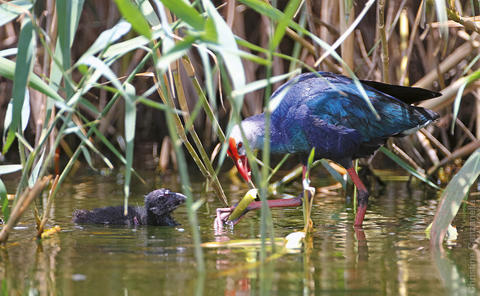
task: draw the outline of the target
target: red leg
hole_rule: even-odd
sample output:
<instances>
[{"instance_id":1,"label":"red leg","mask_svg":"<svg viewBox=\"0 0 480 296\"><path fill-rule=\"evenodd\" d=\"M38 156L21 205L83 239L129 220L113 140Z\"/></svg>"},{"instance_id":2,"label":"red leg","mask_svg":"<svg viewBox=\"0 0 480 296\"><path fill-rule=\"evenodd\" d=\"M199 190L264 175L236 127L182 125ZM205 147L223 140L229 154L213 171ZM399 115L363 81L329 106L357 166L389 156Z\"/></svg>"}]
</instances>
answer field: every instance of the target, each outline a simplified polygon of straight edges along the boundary
<instances>
[{"instance_id":1,"label":"red leg","mask_svg":"<svg viewBox=\"0 0 480 296\"><path fill-rule=\"evenodd\" d=\"M361 180L353 167L346 169L356 187L358 190L358 205L357 212L354 224L354 226L358 227L362 226L367 207L369 194L365 186Z\"/></svg>"}]
</instances>

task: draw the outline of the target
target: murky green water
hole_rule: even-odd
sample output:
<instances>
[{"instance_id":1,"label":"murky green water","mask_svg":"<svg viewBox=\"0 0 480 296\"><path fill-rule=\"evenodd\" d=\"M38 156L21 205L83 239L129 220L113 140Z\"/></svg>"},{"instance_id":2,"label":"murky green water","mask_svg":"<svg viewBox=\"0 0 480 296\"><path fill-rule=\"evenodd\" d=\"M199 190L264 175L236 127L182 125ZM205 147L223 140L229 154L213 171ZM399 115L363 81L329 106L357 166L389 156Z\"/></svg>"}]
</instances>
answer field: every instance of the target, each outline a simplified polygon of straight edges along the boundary
<instances>
[{"instance_id":1,"label":"murky green water","mask_svg":"<svg viewBox=\"0 0 480 296\"><path fill-rule=\"evenodd\" d=\"M459 239L455 246L445 249L444 254L431 251L429 241L425 239L424 230L433 218L437 203L435 194L420 186L409 191L405 182L390 182L383 193L374 194L367 213L364 230L356 233L353 228L353 212L342 195L327 196L320 194L316 195L312 219L315 224L312 245L305 252L272 256L263 265L259 263L260 247L236 248L204 248L207 273L202 275L197 274L190 230L185 207L179 208L174 215L181 226L173 227L136 227L79 226L71 223L73 209L98 207L123 204L122 187L117 177L77 176L64 186L53 207L50 225L59 224L63 232L41 241L32 240L35 230L34 221L30 211L25 215L6 246L0 249L0 276L2 283L1 291L7 295L37 294L46 295L312 295L474 295L480 279L480 252L473 246L480 226L480 210L473 205L466 205L456 219ZM215 200L210 209L203 207L199 211L200 229L203 242L226 241L259 237L260 213L250 213L234 229L215 236L213 228L214 207L222 205ZM303 227L302 210L296 209L273 210L275 236L282 237ZM138 185L133 188L131 203L143 204L143 195L155 188L166 187L176 191L180 191L177 179L146 176L147 185ZM246 188L231 185L229 195L238 198L245 194ZM214 199L213 195L202 195L200 181L193 186L196 198ZM469 199L475 204L475 195ZM222 184L232 184L229 179Z\"/></svg>"}]
</instances>

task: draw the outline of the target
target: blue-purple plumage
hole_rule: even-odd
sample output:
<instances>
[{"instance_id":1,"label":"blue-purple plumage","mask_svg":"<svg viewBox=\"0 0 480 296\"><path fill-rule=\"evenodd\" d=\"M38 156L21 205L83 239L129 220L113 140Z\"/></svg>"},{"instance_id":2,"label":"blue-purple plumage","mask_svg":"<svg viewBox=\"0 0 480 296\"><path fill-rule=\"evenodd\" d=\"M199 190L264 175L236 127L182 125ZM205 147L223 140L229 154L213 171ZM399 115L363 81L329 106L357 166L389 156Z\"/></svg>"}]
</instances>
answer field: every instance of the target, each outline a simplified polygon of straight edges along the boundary
<instances>
[{"instance_id":1,"label":"blue-purple plumage","mask_svg":"<svg viewBox=\"0 0 480 296\"><path fill-rule=\"evenodd\" d=\"M362 96L360 91L351 79L344 76L325 72L318 72L299 75L281 86L272 96L272 103L276 106L271 115L271 153L287 153L307 155L314 146L318 158L326 158L336 161L345 167L349 167L352 159L368 156L385 143L386 139L393 136L402 136L423 127L439 117L435 112L419 107L410 105L403 102L413 102L438 96L440 94L423 89L398 86L366 81L362 84L372 104L380 116L380 121L376 118ZM252 146L259 149L263 148L264 130L264 115L260 114L246 119L242 122L247 138ZM232 133L232 137L237 138L237 143L242 140L237 127ZM373 87L381 89L389 94L380 91Z\"/></svg>"},{"instance_id":2,"label":"blue-purple plumage","mask_svg":"<svg viewBox=\"0 0 480 296\"><path fill-rule=\"evenodd\" d=\"M273 93L269 108L273 109L271 116L270 133L270 149L272 153L288 153L300 155L305 162L313 146L317 158L331 159L344 167L358 190L358 203L354 226L361 227L366 213L369 193L353 167L352 159L368 156L385 143L386 139L393 136L402 136L413 132L427 125L438 118L438 114L430 110L408 104L439 96L439 93L423 89L399 86L369 81L361 81L369 101L365 101L360 90L352 80L344 76L325 72L319 72L300 75L284 84ZM240 126L236 125L233 129L228 140L228 152L243 179L251 184L251 175ZM265 137L265 117L263 113L243 120L241 126L245 137L251 148L263 149ZM309 186L308 175L303 175L304 192L312 192ZM283 200L269 201L269 206L288 206ZM221 211L217 218L219 225L228 217ZM369 105L373 105L380 118L374 115ZM226 213L233 211L233 207L226 209ZM304 173L306 167L304 162Z\"/></svg>"}]
</instances>

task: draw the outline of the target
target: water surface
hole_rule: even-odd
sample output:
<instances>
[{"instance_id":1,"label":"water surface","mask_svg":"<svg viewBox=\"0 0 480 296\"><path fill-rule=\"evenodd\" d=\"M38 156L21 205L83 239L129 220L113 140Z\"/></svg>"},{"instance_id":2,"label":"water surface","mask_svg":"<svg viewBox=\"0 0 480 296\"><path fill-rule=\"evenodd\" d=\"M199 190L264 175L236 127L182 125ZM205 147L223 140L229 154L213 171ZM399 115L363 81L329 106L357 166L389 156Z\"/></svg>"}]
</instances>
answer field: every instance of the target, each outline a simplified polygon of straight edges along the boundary
<instances>
[{"instance_id":1,"label":"water surface","mask_svg":"<svg viewBox=\"0 0 480 296\"><path fill-rule=\"evenodd\" d=\"M137 227L76 225L71 222L73 210L123 204L121 176L77 176L64 185L55 202L49 226L61 225L61 233L40 241L33 239L35 231L33 215L27 211L6 246L0 249L0 275L3 293L10 295L36 294L47 295L312 295L475 295L480 274L479 255L475 242L480 224L476 199L477 195L472 195L455 220L459 235L457 243L441 252L432 252L424 231L433 218L437 204L436 193L419 184L410 189L406 182L389 182L384 190L373 193L364 224L364 231L355 232L352 225L354 217L353 210L341 192L335 195L316 194L312 217L315 227L310 246L302 252L288 254L277 247L277 254L268 253L266 263L260 264L260 247L203 248L207 274L197 274L190 228L185 207L180 207L173 215L181 225L174 227ZM202 242L216 242L259 238L260 213L250 213L234 229L215 234L213 227L214 208L222 206L213 195L203 193L201 179L197 179L193 186L195 198L210 201L198 213ZM275 237L282 237L303 227L302 208L272 210ZM175 177L162 178L144 174L148 185L133 186L131 204L143 204L143 195L156 188L165 187L180 192L179 182ZM225 186L230 198L239 198L248 190L242 185ZM233 184L231 180L225 179L221 184ZM299 190L298 184L289 190ZM36 203L41 207L42 201Z\"/></svg>"}]
</instances>

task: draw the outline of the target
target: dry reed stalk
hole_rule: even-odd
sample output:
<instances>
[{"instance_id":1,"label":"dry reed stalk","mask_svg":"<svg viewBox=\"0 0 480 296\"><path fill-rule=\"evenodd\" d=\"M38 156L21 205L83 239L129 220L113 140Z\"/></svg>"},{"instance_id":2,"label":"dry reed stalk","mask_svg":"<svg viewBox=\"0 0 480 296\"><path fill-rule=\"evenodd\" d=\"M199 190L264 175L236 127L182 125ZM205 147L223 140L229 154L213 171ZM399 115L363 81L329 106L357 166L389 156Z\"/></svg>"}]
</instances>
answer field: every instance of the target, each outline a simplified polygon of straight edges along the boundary
<instances>
[{"instance_id":1,"label":"dry reed stalk","mask_svg":"<svg viewBox=\"0 0 480 296\"><path fill-rule=\"evenodd\" d=\"M450 156L446 157L443 159L437 164L428 169L427 174L431 175L437 170L441 167L458 158L461 158L469 155L474 151L479 148L480 148L480 140L475 142L470 142L470 143L452 152Z\"/></svg>"},{"instance_id":2,"label":"dry reed stalk","mask_svg":"<svg viewBox=\"0 0 480 296\"><path fill-rule=\"evenodd\" d=\"M233 26L235 19L235 11L236 7L235 2L234 0L227 0L227 4L225 8L226 12L226 16L225 18L227 23L230 28L233 28Z\"/></svg>"},{"instance_id":3,"label":"dry reed stalk","mask_svg":"<svg viewBox=\"0 0 480 296\"><path fill-rule=\"evenodd\" d=\"M470 139L470 140L474 142L478 140L477 139L469 129L470 128L466 127L464 123L457 117L455 120L456 120L456 123L464 133L464 135Z\"/></svg>"},{"instance_id":4,"label":"dry reed stalk","mask_svg":"<svg viewBox=\"0 0 480 296\"><path fill-rule=\"evenodd\" d=\"M400 65L397 69L396 74L401 76L402 74L407 73L407 66L408 60L406 55L406 51L408 47L408 42L410 31L409 27L408 14L407 10L403 9L400 14L399 22L400 40L400 47L401 55L399 56L400 60ZM405 86L409 84L409 79L407 78L405 82Z\"/></svg>"},{"instance_id":5,"label":"dry reed stalk","mask_svg":"<svg viewBox=\"0 0 480 296\"><path fill-rule=\"evenodd\" d=\"M340 5L339 1L330 0L321 1L321 14L319 18L325 25L320 26L320 38L329 44L333 44L334 40L341 34L335 35L330 28L334 28L338 30L339 26L338 22L339 20L339 13ZM330 55L323 60L323 65L320 69L328 71L341 72L342 70L340 66L339 67ZM318 52L316 56L320 56L320 52ZM325 50L321 49L321 53Z\"/></svg>"},{"instance_id":6,"label":"dry reed stalk","mask_svg":"<svg viewBox=\"0 0 480 296\"><path fill-rule=\"evenodd\" d=\"M328 24L334 23L332 21L333 13L334 15L333 8L338 6L338 1L326 0L323 1L322 0L320 6L321 4L320 14L319 18L324 22ZM330 32L326 26L321 26L320 29L319 33L319 37L323 40L328 43L331 43L331 36Z\"/></svg>"},{"instance_id":7,"label":"dry reed stalk","mask_svg":"<svg viewBox=\"0 0 480 296\"><path fill-rule=\"evenodd\" d=\"M57 186L60 175L57 174L52 184L47 201L47 204L43 212L42 217L40 222L37 226L37 238L40 238L44 230L45 225L48 219L48 216L53 202L53 198L55 190Z\"/></svg>"},{"instance_id":8,"label":"dry reed stalk","mask_svg":"<svg viewBox=\"0 0 480 296\"><path fill-rule=\"evenodd\" d=\"M353 3L349 11L346 5L345 1L339 1L340 8L339 10L339 14L340 30L342 35L350 26L353 22L355 18L355 13L354 6ZM341 44L341 56L345 63L350 69L354 69L354 34L350 34ZM347 74L348 72L344 65L343 68L343 74ZM345 18L348 14L348 19Z\"/></svg>"},{"instance_id":9,"label":"dry reed stalk","mask_svg":"<svg viewBox=\"0 0 480 296\"><path fill-rule=\"evenodd\" d=\"M478 17L468 18L463 17L455 10L455 6L451 6L451 8L447 8L447 12L448 18L454 21L455 22L460 24L468 30L473 31L480 33L480 28L477 24L478 20Z\"/></svg>"},{"instance_id":10,"label":"dry reed stalk","mask_svg":"<svg viewBox=\"0 0 480 296\"><path fill-rule=\"evenodd\" d=\"M216 174L214 169L199 137L194 128L193 123L187 128L198 150L207 174L207 178L211 181L216 191L224 202L228 204L226 196ZM178 59L176 62L171 64L171 70L173 75L173 79L175 84L175 88L177 95L177 99L183 112L183 116L186 123L190 121L190 112L186 100L185 94L183 88L184 84L179 73L180 62Z\"/></svg>"},{"instance_id":11,"label":"dry reed stalk","mask_svg":"<svg viewBox=\"0 0 480 296\"><path fill-rule=\"evenodd\" d=\"M45 187L51 180L52 176L46 176L37 181L31 189L27 188L20 196L18 200L15 204L13 208L9 219L6 225L4 225L0 233L0 243L5 243L7 240L10 232L17 223L20 218L24 212L28 207L33 200L35 198L40 195Z\"/></svg>"},{"instance_id":12,"label":"dry reed stalk","mask_svg":"<svg viewBox=\"0 0 480 296\"><path fill-rule=\"evenodd\" d=\"M305 1L306 9L306 18L307 22L310 32L311 32L317 36L319 36L319 32L318 32L315 24L313 18L314 14L313 9L312 0L307 0ZM321 50L318 44L314 43L314 50L311 51L311 55L312 54L314 59L316 60Z\"/></svg>"},{"instance_id":13,"label":"dry reed stalk","mask_svg":"<svg viewBox=\"0 0 480 296\"><path fill-rule=\"evenodd\" d=\"M195 69L192 64L188 56L184 56L182 59L183 66L186 71L188 76L192 82L197 93L198 97L201 101L208 118L212 123L215 127L218 137L221 142L225 142L226 138L224 133L215 115L213 110L208 101L196 77L195 73Z\"/></svg>"},{"instance_id":14,"label":"dry reed stalk","mask_svg":"<svg viewBox=\"0 0 480 296\"><path fill-rule=\"evenodd\" d=\"M396 153L401 157L408 163L413 167L414 167L417 172L421 174L421 173L423 170L409 155L394 143L392 142L391 146L395 153Z\"/></svg>"},{"instance_id":15,"label":"dry reed stalk","mask_svg":"<svg viewBox=\"0 0 480 296\"><path fill-rule=\"evenodd\" d=\"M422 15L423 6L425 1L421 1L420 4L419 8L418 8L414 23L412 27L412 31L409 38L408 47L405 56L406 61L405 62L405 68L402 73L399 83L400 85L404 85L408 74L408 72L411 56L416 37L417 37L418 29Z\"/></svg>"},{"instance_id":16,"label":"dry reed stalk","mask_svg":"<svg viewBox=\"0 0 480 296\"><path fill-rule=\"evenodd\" d=\"M187 137L181 121L178 115L176 112L174 118L178 133L184 144L194 160L200 170L204 176L207 176L206 169L200 159L193 146L189 141ZM173 111L176 107L173 102L173 101L169 95L169 99L166 98L164 93L159 89L157 87L157 91L163 103L169 106ZM154 75L154 81L158 86L158 81Z\"/></svg>"},{"instance_id":17,"label":"dry reed stalk","mask_svg":"<svg viewBox=\"0 0 480 296\"><path fill-rule=\"evenodd\" d=\"M439 75L446 72L450 69L457 66L458 64L480 46L480 42L476 41L466 42L460 46L445 58L443 60L438 66L439 70L435 69L426 74L423 78L416 82L413 86L417 87L426 88L431 88L434 81L439 78ZM460 79L453 83L456 84ZM451 83L448 88L452 86Z\"/></svg>"},{"instance_id":18,"label":"dry reed stalk","mask_svg":"<svg viewBox=\"0 0 480 296\"><path fill-rule=\"evenodd\" d=\"M431 143L437 147L445 156L450 156L451 154L451 152L436 138L429 132L425 129L423 129L418 132L421 133L422 133L425 137L429 139Z\"/></svg>"},{"instance_id":19,"label":"dry reed stalk","mask_svg":"<svg viewBox=\"0 0 480 296\"><path fill-rule=\"evenodd\" d=\"M287 27L286 30L286 34L290 37L296 42L300 43L311 55L315 56L318 54L316 50L315 46L305 39L299 35L294 31L290 28Z\"/></svg>"},{"instance_id":20,"label":"dry reed stalk","mask_svg":"<svg viewBox=\"0 0 480 296\"><path fill-rule=\"evenodd\" d=\"M174 161L175 155L175 153L170 153L173 152L173 149L170 138L167 136L165 136L162 141L159 158L158 161L158 166L157 168L161 173L165 173L169 163L171 159L173 163L177 161ZM175 168L176 170L176 165Z\"/></svg>"},{"instance_id":21,"label":"dry reed stalk","mask_svg":"<svg viewBox=\"0 0 480 296\"><path fill-rule=\"evenodd\" d=\"M363 60L366 64L368 68L373 68L376 66L375 65L372 61L368 55L362 35L361 31L359 30L355 30L356 37L359 49ZM368 77L365 77L365 79L368 79Z\"/></svg>"},{"instance_id":22,"label":"dry reed stalk","mask_svg":"<svg viewBox=\"0 0 480 296\"><path fill-rule=\"evenodd\" d=\"M385 11L385 0L379 0L378 4L377 17L378 15L377 22L377 26L379 31L381 43L381 54L382 66L383 82L388 83L390 82L389 73L389 59L388 44L386 35L385 22L384 9Z\"/></svg>"},{"instance_id":23,"label":"dry reed stalk","mask_svg":"<svg viewBox=\"0 0 480 296\"><path fill-rule=\"evenodd\" d=\"M421 145L427 153L432 163L435 164L439 163L439 159L437 154L435 150L433 148L428 138L423 134L421 132L417 132L416 135Z\"/></svg>"},{"instance_id":24,"label":"dry reed stalk","mask_svg":"<svg viewBox=\"0 0 480 296\"><path fill-rule=\"evenodd\" d=\"M419 104L419 106L437 111L450 106L454 100L460 87L466 82L466 78L462 77L457 80L441 91L442 95L439 97L428 100L423 102ZM465 94L469 93L470 91L480 87L480 83L476 82L469 85L465 88L464 93Z\"/></svg>"}]
</instances>

